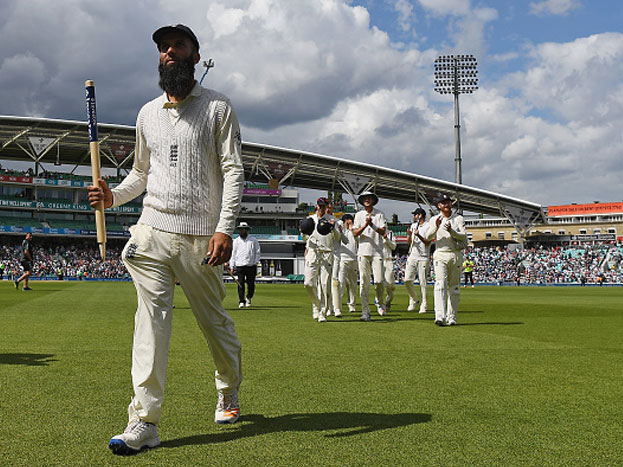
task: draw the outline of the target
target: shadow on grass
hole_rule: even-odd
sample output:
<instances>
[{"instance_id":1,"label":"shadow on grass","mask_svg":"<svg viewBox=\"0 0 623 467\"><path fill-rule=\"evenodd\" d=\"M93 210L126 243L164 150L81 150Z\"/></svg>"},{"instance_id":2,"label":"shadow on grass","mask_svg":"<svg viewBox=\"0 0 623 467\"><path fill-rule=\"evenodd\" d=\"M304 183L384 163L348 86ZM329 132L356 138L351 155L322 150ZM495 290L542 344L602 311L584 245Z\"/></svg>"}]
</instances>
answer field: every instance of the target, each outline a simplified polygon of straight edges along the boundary
<instances>
[{"instance_id":1,"label":"shadow on grass","mask_svg":"<svg viewBox=\"0 0 623 467\"><path fill-rule=\"evenodd\" d=\"M238 306L225 308L228 310L243 310L252 312L255 311L266 311L284 309L294 310L298 310L298 306L290 306L286 305L280 306L269 306L253 305L250 307L239 308Z\"/></svg>"},{"instance_id":2,"label":"shadow on grass","mask_svg":"<svg viewBox=\"0 0 623 467\"><path fill-rule=\"evenodd\" d=\"M51 354L39 354L17 353L10 353L6 354L0 354L0 364L18 365L39 366L48 366L50 362L55 362L55 359L50 359L55 355Z\"/></svg>"},{"instance_id":3,"label":"shadow on grass","mask_svg":"<svg viewBox=\"0 0 623 467\"><path fill-rule=\"evenodd\" d=\"M315 431L322 432L327 431L340 430L336 433L326 434L326 438L338 438L358 435L371 432L429 422L433 416L429 414L410 413L394 414L334 412L331 413L289 414L271 418L258 414L253 414L242 416L238 424L232 425L229 430L217 433L202 434L175 439L162 442L161 447L166 448L175 448L188 445L200 445L231 441L237 439L250 437L279 432L306 432Z\"/></svg>"},{"instance_id":4,"label":"shadow on grass","mask_svg":"<svg viewBox=\"0 0 623 467\"><path fill-rule=\"evenodd\" d=\"M477 322L475 323L459 323L456 325L461 327L466 326L470 326L489 325L495 325L499 326L512 325L523 325L526 323L522 322Z\"/></svg>"}]
</instances>

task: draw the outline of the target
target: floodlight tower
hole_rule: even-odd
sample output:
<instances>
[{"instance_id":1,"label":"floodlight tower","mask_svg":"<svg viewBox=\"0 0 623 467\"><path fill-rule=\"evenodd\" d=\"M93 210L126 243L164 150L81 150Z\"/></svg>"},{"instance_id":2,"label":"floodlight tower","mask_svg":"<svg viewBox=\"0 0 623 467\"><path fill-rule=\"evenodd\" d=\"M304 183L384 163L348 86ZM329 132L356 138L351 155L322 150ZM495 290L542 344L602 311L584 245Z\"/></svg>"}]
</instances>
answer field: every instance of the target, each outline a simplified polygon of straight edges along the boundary
<instances>
[{"instance_id":1,"label":"floodlight tower","mask_svg":"<svg viewBox=\"0 0 623 467\"><path fill-rule=\"evenodd\" d=\"M470 93L478 89L477 66L477 62L473 55L445 55L438 57L435 61L435 90L441 94L454 94L455 140L455 183L462 184L461 158L460 137L459 102L459 94Z\"/></svg>"}]
</instances>

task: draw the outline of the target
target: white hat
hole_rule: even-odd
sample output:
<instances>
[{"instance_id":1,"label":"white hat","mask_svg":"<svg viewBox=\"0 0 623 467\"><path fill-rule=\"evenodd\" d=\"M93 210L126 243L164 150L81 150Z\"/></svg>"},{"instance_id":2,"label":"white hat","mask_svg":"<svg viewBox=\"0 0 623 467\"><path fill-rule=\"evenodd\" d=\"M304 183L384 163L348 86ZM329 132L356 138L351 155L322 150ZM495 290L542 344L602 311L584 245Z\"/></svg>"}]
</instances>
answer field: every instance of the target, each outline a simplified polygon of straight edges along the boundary
<instances>
[{"instance_id":1,"label":"white hat","mask_svg":"<svg viewBox=\"0 0 623 467\"><path fill-rule=\"evenodd\" d=\"M363 204L363 198L367 196L371 196L373 199L372 204L373 206L377 204L379 200L378 196L374 193L370 191L365 191L359 195L358 200L359 204Z\"/></svg>"},{"instance_id":2,"label":"white hat","mask_svg":"<svg viewBox=\"0 0 623 467\"><path fill-rule=\"evenodd\" d=\"M238 229L242 228L246 229L250 229L251 228L248 224L247 222L240 222L240 223L237 227Z\"/></svg>"}]
</instances>

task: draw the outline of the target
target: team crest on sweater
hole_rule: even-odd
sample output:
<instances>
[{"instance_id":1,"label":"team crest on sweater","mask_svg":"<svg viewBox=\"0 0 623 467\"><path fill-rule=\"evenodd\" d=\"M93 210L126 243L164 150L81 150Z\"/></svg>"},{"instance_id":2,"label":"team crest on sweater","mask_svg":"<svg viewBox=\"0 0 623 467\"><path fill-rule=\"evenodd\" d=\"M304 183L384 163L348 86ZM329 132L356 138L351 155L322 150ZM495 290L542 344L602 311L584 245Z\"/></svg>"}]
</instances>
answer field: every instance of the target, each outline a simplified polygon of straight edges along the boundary
<instances>
[{"instance_id":1,"label":"team crest on sweater","mask_svg":"<svg viewBox=\"0 0 623 467\"><path fill-rule=\"evenodd\" d=\"M171 144L170 147L170 167L175 167L177 166L178 156L178 145L176 144Z\"/></svg>"}]
</instances>

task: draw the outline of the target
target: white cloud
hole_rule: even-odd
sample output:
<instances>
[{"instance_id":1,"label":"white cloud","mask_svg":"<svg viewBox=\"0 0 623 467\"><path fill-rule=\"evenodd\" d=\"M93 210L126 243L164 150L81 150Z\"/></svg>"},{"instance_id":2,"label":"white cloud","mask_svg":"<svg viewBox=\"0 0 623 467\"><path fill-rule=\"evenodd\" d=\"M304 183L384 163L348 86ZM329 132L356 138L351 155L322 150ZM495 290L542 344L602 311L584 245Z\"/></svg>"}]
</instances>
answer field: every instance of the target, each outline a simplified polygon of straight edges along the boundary
<instances>
[{"instance_id":1,"label":"white cloud","mask_svg":"<svg viewBox=\"0 0 623 467\"><path fill-rule=\"evenodd\" d=\"M199 5L195 0L126 2L121 0L95 3L72 0L10 1L0 25L0 100L3 113L84 119L83 80L96 79L100 121L132 124L140 105L158 94L156 70L157 54L150 35L159 25L180 22L190 25L199 37L203 59L214 57L216 64L204 84L224 92L232 99L243 126L243 139L348 158L453 181L454 177L454 129L452 99L432 91L432 63L440 52L475 53L480 63L516 60L511 65L524 67L495 83L481 75L480 89L472 95L460 96L464 183L545 204L620 199L623 108L623 34L598 34L563 43L538 44L518 52L497 51L494 56L487 56L488 31L496 26L498 14L485 0L472 4L467 0L419 0L436 22L444 16L452 44L434 43L430 49L418 49L414 43L396 47L385 32L371 26L367 9L339 0L290 1L286 0L213 0ZM387 1L390 14L418 26L409 4L400 0ZM78 19L65 21L69 10Z\"/></svg>"},{"instance_id":2,"label":"white cloud","mask_svg":"<svg viewBox=\"0 0 623 467\"><path fill-rule=\"evenodd\" d=\"M413 6L408 0L393 0L393 8L398 12L399 16L398 22L400 27L403 32L409 31L413 26L414 19Z\"/></svg>"},{"instance_id":3,"label":"white cloud","mask_svg":"<svg viewBox=\"0 0 623 467\"><path fill-rule=\"evenodd\" d=\"M537 15L559 15L563 16L568 14L572 10L579 8L581 5L578 0L547 0L539 2L530 2L530 13Z\"/></svg>"},{"instance_id":4,"label":"white cloud","mask_svg":"<svg viewBox=\"0 0 623 467\"><path fill-rule=\"evenodd\" d=\"M469 11L471 6L470 4L470 0L418 0L422 7L434 14L442 16L449 15L453 16L462 15L466 15Z\"/></svg>"},{"instance_id":5,"label":"white cloud","mask_svg":"<svg viewBox=\"0 0 623 467\"><path fill-rule=\"evenodd\" d=\"M511 79L512 85L521 91L528 102L538 109L544 109L567 121L598 122L607 123L621 118L623 83L620 78L623 74L623 33L605 33L582 38L566 43L545 43L534 47L531 53L533 61L532 66L525 71L514 74Z\"/></svg>"}]
</instances>

